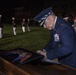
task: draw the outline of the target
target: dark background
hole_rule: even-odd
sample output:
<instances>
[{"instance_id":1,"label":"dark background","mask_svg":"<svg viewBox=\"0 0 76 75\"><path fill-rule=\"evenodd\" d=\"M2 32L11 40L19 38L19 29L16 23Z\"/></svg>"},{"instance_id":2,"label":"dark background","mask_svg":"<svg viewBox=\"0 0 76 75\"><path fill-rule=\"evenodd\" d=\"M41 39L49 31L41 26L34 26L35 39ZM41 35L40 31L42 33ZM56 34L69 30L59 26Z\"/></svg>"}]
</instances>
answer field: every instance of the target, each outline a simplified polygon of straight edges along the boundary
<instances>
[{"instance_id":1,"label":"dark background","mask_svg":"<svg viewBox=\"0 0 76 75\"><path fill-rule=\"evenodd\" d=\"M48 7L53 7L53 8L57 14L59 13L64 14L69 13L73 13L74 16L76 13L76 0L0 0L0 14L4 15L2 16L7 18L12 17L12 14L13 16L15 11L13 10L18 7L24 7L26 11L27 10L30 10L30 12L34 11L38 11L39 12L43 9L47 8Z\"/></svg>"}]
</instances>

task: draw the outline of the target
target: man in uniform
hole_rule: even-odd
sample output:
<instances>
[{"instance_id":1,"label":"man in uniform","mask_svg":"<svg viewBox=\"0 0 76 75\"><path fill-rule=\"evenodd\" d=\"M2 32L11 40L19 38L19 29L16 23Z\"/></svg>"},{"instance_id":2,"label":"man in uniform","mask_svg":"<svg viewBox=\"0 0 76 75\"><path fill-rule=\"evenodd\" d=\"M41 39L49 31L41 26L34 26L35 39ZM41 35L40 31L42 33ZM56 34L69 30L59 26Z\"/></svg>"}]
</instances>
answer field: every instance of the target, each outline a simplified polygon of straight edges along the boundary
<instances>
[{"instance_id":1,"label":"man in uniform","mask_svg":"<svg viewBox=\"0 0 76 75\"><path fill-rule=\"evenodd\" d=\"M26 24L27 26L27 30L30 31L30 26L29 28L30 20L28 17Z\"/></svg>"},{"instance_id":2,"label":"man in uniform","mask_svg":"<svg viewBox=\"0 0 76 75\"><path fill-rule=\"evenodd\" d=\"M22 27L22 31L25 32L25 25L26 27L25 19L23 19L21 23Z\"/></svg>"},{"instance_id":3,"label":"man in uniform","mask_svg":"<svg viewBox=\"0 0 76 75\"><path fill-rule=\"evenodd\" d=\"M2 15L0 15L0 38L4 37L3 36L3 28L2 19Z\"/></svg>"},{"instance_id":4,"label":"man in uniform","mask_svg":"<svg viewBox=\"0 0 76 75\"><path fill-rule=\"evenodd\" d=\"M57 58L58 58L58 62L62 64L67 65L71 67L76 68L76 35L74 29L70 23L69 23L63 19L55 15L54 12L53 12L51 7L49 8L48 8L42 11L35 17L34 18L35 21L39 22L42 27L43 25L43 27L48 29L50 32L51 39L50 40L47 44L42 50L38 50L37 53L38 53L45 56L45 58L47 58L51 60Z\"/></svg>"},{"instance_id":5,"label":"man in uniform","mask_svg":"<svg viewBox=\"0 0 76 75\"><path fill-rule=\"evenodd\" d=\"M13 34L16 35L16 27L17 27L15 22L15 18L13 17L12 16L12 20L13 28Z\"/></svg>"},{"instance_id":6,"label":"man in uniform","mask_svg":"<svg viewBox=\"0 0 76 75\"><path fill-rule=\"evenodd\" d=\"M74 28L76 32L76 16L74 19Z\"/></svg>"}]
</instances>

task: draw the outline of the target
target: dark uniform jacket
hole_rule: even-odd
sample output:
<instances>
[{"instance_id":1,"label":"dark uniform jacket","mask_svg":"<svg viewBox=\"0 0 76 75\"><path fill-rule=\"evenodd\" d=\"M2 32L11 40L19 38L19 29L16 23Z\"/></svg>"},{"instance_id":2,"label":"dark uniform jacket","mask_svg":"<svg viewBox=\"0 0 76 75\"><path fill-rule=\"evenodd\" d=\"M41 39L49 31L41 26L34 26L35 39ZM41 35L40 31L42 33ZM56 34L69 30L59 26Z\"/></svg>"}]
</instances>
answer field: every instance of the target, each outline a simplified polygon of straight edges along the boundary
<instances>
[{"instance_id":1,"label":"dark uniform jacket","mask_svg":"<svg viewBox=\"0 0 76 75\"><path fill-rule=\"evenodd\" d=\"M15 24L15 20L12 20L13 27L17 27L16 22Z\"/></svg>"},{"instance_id":2,"label":"dark uniform jacket","mask_svg":"<svg viewBox=\"0 0 76 75\"><path fill-rule=\"evenodd\" d=\"M51 38L47 45L45 45L47 46L43 48L47 51L47 57L52 60L52 59L57 58L58 58L59 62L62 64L63 64L76 68L76 35L74 30L72 26L72 25L69 24L69 23L62 19L58 17L57 18L57 22L56 20L55 28L50 31L51 36L50 34Z\"/></svg>"},{"instance_id":3,"label":"dark uniform jacket","mask_svg":"<svg viewBox=\"0 0 76 75\"><path fill-rule=\"evenodd\" d=\"M26 27L24 26L26 26L26 22L24 21L21 22L22 26Z\"/></svg>"}]
</instances>

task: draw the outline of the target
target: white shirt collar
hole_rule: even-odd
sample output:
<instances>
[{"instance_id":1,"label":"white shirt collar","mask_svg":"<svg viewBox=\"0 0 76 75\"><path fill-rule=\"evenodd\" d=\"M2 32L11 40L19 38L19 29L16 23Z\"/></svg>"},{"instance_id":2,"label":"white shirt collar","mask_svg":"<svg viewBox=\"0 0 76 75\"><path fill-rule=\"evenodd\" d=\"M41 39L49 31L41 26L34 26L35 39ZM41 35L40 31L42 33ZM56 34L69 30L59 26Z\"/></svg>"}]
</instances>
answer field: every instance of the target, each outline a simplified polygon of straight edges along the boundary
<instances>
[{"instance_id":1,"label":"white shirt collar","mask_svg":"<svg viewBox=\"0 0 76 75\"><path fill-rule=\"evenodd\" d=\"M54 30L55 26L57 19L57 15L54 22L54 26L53 28Z\"/></svg>"}]
</instances>

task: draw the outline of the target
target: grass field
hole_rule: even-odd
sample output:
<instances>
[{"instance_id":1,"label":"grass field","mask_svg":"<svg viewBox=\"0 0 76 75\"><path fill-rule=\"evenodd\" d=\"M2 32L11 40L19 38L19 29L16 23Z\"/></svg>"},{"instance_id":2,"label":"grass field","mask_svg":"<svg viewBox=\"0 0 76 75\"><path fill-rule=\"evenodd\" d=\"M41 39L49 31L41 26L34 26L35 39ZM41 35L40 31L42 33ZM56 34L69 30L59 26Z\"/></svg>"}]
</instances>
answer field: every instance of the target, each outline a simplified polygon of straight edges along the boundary
<instances>
[{"instance_id":1,"label":"grass field","mask_svg":"<svg viewBox=\"0 0 76 75\"><path fill-rule=\"evenodd\" d=\"M30 26L30 30L32 30L28 32L27 29L25 33L22 32L21 27L20 25L17 26L17 30L15 31L17 31L17 35L15 36L13 35L12 26L11 24L6 24L8 25L4 24L3 31L3 37L4 38L0 39L0 50L8 50L16 48L22 48L30 50L35 51L39 49L43 49L43 48L47 43L48 42L50 37L49 32L48 30L43 28L44 27L36 26Z\"/></svg>"}]
</instances>

